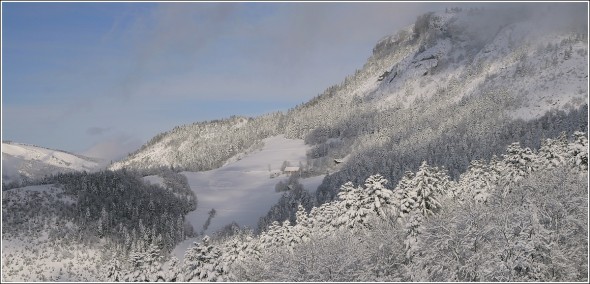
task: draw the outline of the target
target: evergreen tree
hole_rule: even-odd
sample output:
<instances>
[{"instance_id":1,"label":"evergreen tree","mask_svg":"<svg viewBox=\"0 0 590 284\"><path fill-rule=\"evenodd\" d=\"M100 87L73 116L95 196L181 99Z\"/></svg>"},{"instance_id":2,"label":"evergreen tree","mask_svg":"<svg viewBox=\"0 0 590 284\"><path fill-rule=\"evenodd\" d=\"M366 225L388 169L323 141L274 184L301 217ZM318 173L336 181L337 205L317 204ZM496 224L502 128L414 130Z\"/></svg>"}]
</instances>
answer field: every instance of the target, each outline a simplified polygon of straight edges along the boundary
<instances>
[{"instance_id":1,"label":"evergreen tree","mask_svg":"<svg viewBox=\"0 0 590 284\"><path fill-rule=\"evenodd\" d=\"M480 203L486 203L496 184L497 177L495 177L493 172L490 168L484 161L476 160L471 162L469 170L461 175L457 186L450 187L451 189L453 199L461 203L472 199Z\"/></svg>"},{"instance_id":2,"label":"evergreen tree","mask_svg":"<svg viewBox=\"0 0 590 284\"><path fill-rule=\"evenodd\" d=\"M570 164L575 168L582 172L588 170L588 140L587 133L577 131L573 135L573 142L568 145L568 152L570 159Z\"/></svg>"},{"instance_id":3,"label":"evergreen tree","mask_svg":"<svg viewBox=\"0 0 590 284\"><path fill-rule=\"evenodd\" d=\"M296 224L293 228L293 233L296 237L297 238L297 242L300 243L309 241L311 233L310 228L310 222L307 214L304 207L300 204L298 207L297 216L296 214L297 222Z\"/></svg>"},{"instance_id":4,"label":"evergreen tree","mask_svg":"<svg viewBox=\"0 0 590 284\"><path fill-rule=\"evenodd\" d=\"M123 280L123 278L121 274L121 267L120 263L118 259L114 259L109 265L107 269L107 280L111 282L118 282Z\"/></svg>"},{"instance_id":5,"label":"evergreen tree","mask_svg":"<svg viewBox=\"0 0 590 284\"><path fill-rule=\"evenodd\" d=\"M197 243L186 252L183 265L183 276L184 281L204 280L207 281L223 281L224 272L220 263L221 250L211 244L208 236L204 236L201 243Z\"/></svg>"},{"instance_id":6,"label":"evergreen tree","mask_svg":"<svg viewBox=\"0 0 590 284\"><path fill-rule=\"evenodd\" d=\"M535 154L528 148L521 148L519 143L515 142L508 146L506 152L503 156L502 162L500 163L501 177L499 181L500 185L503 189L503 195L510 193L512 187L520 184L520 181L530 174L533 170L533 163L536 159Z\"/></svg>"},{"instance_id":7,"label":"evergreen tree","mask_svg":"<svg viewBox=\"0 0 590 284\"><path fill-rule=\"evenodd\" d=\"M370 176L366 181L365 184L367 195L365 196L366 200L363 202L365 207L370 211L374 213L379 217L384 218L390 214L390 209L394 202L394 197L393 192L385 187L388 182L389 181L382 176L378 174Z\"/></svg>"},{"instance_id":8,"label":"evergreen tree","mask_svg":"<svg viewBox=\"0 0 590 284\"><path fill-rule=\"evenodd\" d=\"M337 204L341 207L342 213L336 220L338 226L345 226L349 228L353 228L357 225L361 225L365 223L369 212L363 205L367 201L368 197L367 191L361 188L356 188L350 181L341 186L341 190L338 195L340 200Z\"/></svg>"},{"instance_id":9,"label":"evergreen tree","mask_svg":"<svg viewBox=\"0 0 590 284\"><path fill-rule=\"evenodd\" d=\"M179 277L180 275L180 271L181 267L180 262L176 256L172 256L169 261L168 264L168 268L164 274L164 278L165 282L179 282L183 280Z\"/></svg>"},{"instance_id":10,"label":"evergreen tree","mask_svg":"<svg viewBox=\"0 0 590 284\"><path fill-rule=\"evenodd\" d=\"M550 170L559 167L563 166L567 162L568 148L568 143L566 134L563 131L560 136L556 139L547 139L543 141L540 148L538 152L536 164L537 164L537 169Z\"/></svg>"},{"instance_id":11,"label":"evergreen tree","mask_svg":"<svg viewBox=\"0 0 590 284\"><path fill-rule=\"evenodd\" d=\"M441 200L446 193L449 187L449 180L447 175L436 167L432 168L424 161L417 172L412 181L412 187L413 195L411 195L412 199L415 199L415 209L419 211L425 217L432 215L441 208Z\"/></svg>"},{"instance_id":12,"label":"evergreen tree","mask_svg":"<svg viewBox=\"0 0 590 284\"><path fill-rule=\"evenodd\" d=\"M393 202L398 204L399 211L398 213L399 217L403 217L408 215L413 209L417 207L417 197L416 192L413 188L413 184L414 172L406 171L404 175L399 182L394 191L395 201Z\"/></svg>"}]
</instances>

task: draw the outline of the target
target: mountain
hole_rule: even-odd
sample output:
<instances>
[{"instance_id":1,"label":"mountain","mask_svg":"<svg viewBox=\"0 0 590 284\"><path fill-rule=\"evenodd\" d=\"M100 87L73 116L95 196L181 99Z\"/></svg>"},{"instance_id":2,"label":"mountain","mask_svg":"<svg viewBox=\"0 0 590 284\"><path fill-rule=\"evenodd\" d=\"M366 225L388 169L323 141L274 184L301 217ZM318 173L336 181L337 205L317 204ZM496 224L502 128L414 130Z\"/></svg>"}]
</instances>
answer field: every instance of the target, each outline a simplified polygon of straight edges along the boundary
<instances>
[{"instance_id":1,"label":"mountain","mask_svg":"<svg viewBox=\"0 0 590 284\"><path fill-rule=\"evenodd\" d=\"M282 134L291 139L303 139L311 148L308 154L308 166L317 173L330 172L317 192L319 203L334 198L340 184L349 180L360 182L377 172L396 183L407 170L416 171L423 159L434 165L446 167L453 178L467 169L470 159L488 159L502 152L509 143L519 140L524 146L538 148L542 137L557 137L562 130L569 134L587 129L588 76L587 71L588 53L587 22L571 18L551 17L553 10L489 8L464 10L456 9L420 15L414 24L380 40L364 66L339 84L329 87L323 93L285 113L276 113L253 118L234 117L227 119L181 126L158 135L140 149L122 161L114 164L110 168L145 169L163 167L192 171L210 170L222 166L227 160L248 150L264 138Z\"/></svg>"},{"instance_id":2,"label":"mountain","mask_svg":"<svg viewBox=\"0 0 590 284\"><path fill-rule=\"evenodd\" d=\"M124 159L111 165L108 169L115 170L122 168L143 169L151 169L163 167L190 170L195 171L208 170L220 167L229 159L253 147L263 139L277 133L278 128L275 122L282 114L272 114L255 118L247 118L234 116L228 119L202 122L176 127L172 130L157 135L139 149Z\"/></svg>"},{"instance_id":3,"label":"mountain","mask_svg":"<svg viewBox=\"0 0 590 284\"><path fill-rule=\"evenodd\" d=\"M37 179L45 176L62 172L83 171L93 171L99 167L99 161L95 159L74 154L63 151L12 142L2 142L2 181L7 184L11 182Z\"/></svg>"}]
</instances>

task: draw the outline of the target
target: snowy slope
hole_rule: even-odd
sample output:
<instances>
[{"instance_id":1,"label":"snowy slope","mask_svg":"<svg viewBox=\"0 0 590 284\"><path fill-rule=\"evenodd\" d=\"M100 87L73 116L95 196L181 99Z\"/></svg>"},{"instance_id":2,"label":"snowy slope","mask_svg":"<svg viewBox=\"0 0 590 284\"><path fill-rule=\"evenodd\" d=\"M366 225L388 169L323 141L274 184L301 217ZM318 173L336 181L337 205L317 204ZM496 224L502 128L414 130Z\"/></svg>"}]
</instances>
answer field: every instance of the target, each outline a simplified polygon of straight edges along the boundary
<instances>
[{"instance_id":1,"label":"snowy slope","mask_svg":"<svg viewBox=\"0 0 590 284\"><path fill-rule=\"evenodd\" d=\"M32 224L36 220L28 220L29 232L14 233L13 228L4 228L2 238L2 280L11 282L52 281L70 281L77 282L102 280L103 276L100 270L103 262L100 258L100 250L102 243L94 244L90 246L70 240L49 238L50 231L55 228L76 230L77 226L69 220L60 220L52 219L45 224L43 230ZM33 203L44 208L35 207L35 210L43 209L54 210L59 210L59 204L71 204L77 202L74 198L63 194L63 190L58 186L50 184L10 189L2 192L3 205L2 206L3 218L19 218L17 216L6 217L9 210L31 207ZM9 221L11 225L16 221Z\"/></svg>"},{"instance_id":2,"label":"snowy slope","mask_svg":"<svg viewBox=\"0 0 590 284\"><path fill-rule=\"evenodd\" d=\"M349 102L357 97L378 111L389 108L410 108L416 100L428 100L444 94L453 97L444 103L456 103L464 97L493 92L506 92L515 97L514 108L510 113L516 118L529 119L538 118L551 109L566 109L588 103L587 79L588 53L587 38L583 33L553 29L541 29L537 27L539 20L524 17L505 21L495 18L494 12L463 12L457 13L432 13L428 27L419 37L413 36L412 26L384 38L376 45L373 55L357 73L349 78L333 95L326 99L326 105L337 105ZM482 22L486 22L485 29L482 33Z\"/></svg>"},{"instance_id":3,"label":"snowy slope","mask_svg":"<svg viewBox=\"0 0 590 284\"><path fill-rule=\"evenodd\" d=\"M587 30L580 30L578 26L565 27L555 19L523 14L519 11L490 10L449 11L430 14L419 32L411 25L381 39L376 45L364 66L349 76L341 83L330 87L321 95L281 115L253 118L235 117L220 121L205 122L182 126L158 135L135 153L123 160L112 165L111 170L125 167L138 169L172 167L194 171L214 169L237 159L236 155L251 147L254 142L273 135L282 134L289 138L305 138L312 132L349 123L353 114L372 114L394 109L410 109L420 103L431 103L432 108L442 109L457 105L462 99L503 94L511 98L506 114L512 118L535 119L554 109L570 110L588 103L588 45ZM376 139L376 137L354 137L356 145Z\"/></svg>"},{"instance_id":4,"label":"snowy slope","mask_svg":"<svg viewBox=\"0 0 590 284\"><path fill-rule=\"evenodd\" d=\"M233 117L228 119L202 122L176 127L170 131L159 134L153 138L139 149L124 159L112 164L108 169L115 170L123 168L148 169L163 167L179 167L196 171L217 168L234 155L252 146L253 139L247 139L244 133L248 132L246 128L251 124L247 118L241 117Z\"/></svg>"},{"instance_id":5,"label":"snowy slope","mask_svg":"<svg viewBox=\"0 0 590 284\"><path fill-rule=\"evenodd\" d=\"M99 165L98 161L93 159L61 151L34 146L9 142L11 143L2 142L2 171L3 181L7 182L22 177L33 179L60 172L79 171L91 171L97 169Z\"/></svg>"},{"instance_id":6,"label":"snowy slope","mask_svg":"<svg viewBox=\"0 0 590 284\"><path fill-rule=\"evenodd\" d=\"M247 226L254 228L259 218L265 214L275 204L283 193L275 193L275 185L280 181L284 181L289 178L284 174L274 178L270 178L269 165L272 172L279 170L284 160L296 166L299 162L305 165L307 147L302 140L294 139L286 139L282 134L264 139L264 147L259 151L250 154L237 161L214 170L202 172L182 172L187 178L190 186L197 196L198 200L198 209L188 214L187 219L193 226L196 232L200 232L208 216L208 212L214 208L217 212L205 234L209 234L234 221L241 226ZM300 180L304 188L313 192L322 181L323 175ZM175 253L181 260L187 247L196 240L190 239L177 246Z\"/></svg>"}]
</instances>

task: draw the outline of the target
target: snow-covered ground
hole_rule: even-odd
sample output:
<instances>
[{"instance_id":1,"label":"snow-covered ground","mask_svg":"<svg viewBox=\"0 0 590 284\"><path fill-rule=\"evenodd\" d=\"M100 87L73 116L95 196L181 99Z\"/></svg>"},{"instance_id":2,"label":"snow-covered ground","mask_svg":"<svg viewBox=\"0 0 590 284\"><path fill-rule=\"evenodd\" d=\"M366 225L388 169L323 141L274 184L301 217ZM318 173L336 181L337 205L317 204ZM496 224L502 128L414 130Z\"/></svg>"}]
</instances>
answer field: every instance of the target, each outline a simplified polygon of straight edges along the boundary
<instances>
[{"instance_id":1,"label":"snow-covered ground","mask_svg":"<svg viewBox=\"0 0 590 284\"><path fill-rule=\"evenodd\" d=\"M2 210L4 211L12 205L12 202L19 202L21 203L26 202L26 197L32 194L37 194L49 196L53 197L53 200L58 200L67 204L75 203L76 202L72 197L68 196L62 194L63 190L53 184L48 184L44 185L40 185L28 186L20 188L16 188L8 190L2 192L3 201L6 202L3 206Z\"/></svg>"},{"instance_id":2,"label":"snow-covered ground","mask_svg":"<svg viewBox=\"0 0 590 284\"><path fill-rule=\"evenodd\" d=\"M11 282L15 281L20 282L42 281L46 282L61 281L73 281L73 282L102 280L102 268L99 264L101 243L91 247L72 240L49 238L49 231L60 226L69 229L77 227L72 221L58 223L57 218L47 220L42 229L36 225L34 220L29 220L29 231L15 234L11 228L3 227L2 244L2 280ZM31 207L38 211L40 206L46 206L50 208L58 203L70 204L76 202L71 196L63 195L62 189L52 184L23 187L2 191L2 211L5 216L10 209Z\"/></svg>"},{"instance_id":3,"label":"snow-covered ground","mask_svg":"<svg viewBox=\"0 0 590 284\"><path fill-rule=\"evenodd\" d=\"M196 232L200 232L208 217L208 212L212 209L216 209L216 214L205 234L210 234L235 220L240 226L255 227L259 218L267 213L270 208L276 203L283 193L275 193L275 185L280 181L286 181L289 176L283 175L270 179L269 165L272 172L279 170L284 161L288 161L292 165L305 164L307 147L302 140L287 139L282 135L263 139L264 147L259 151L251 153L239 160L214 170L202 172L182 172L187 178L190 186L197 196L198 202L198 209L188 214L187 219L193 226ZM323 179L323 175L300 180L306 190L315 191ZM181 260L185 251L193 242L201 240L197 239L189 239L179 244L173 253Z\"/></svg>"},{"instance_id":4,"label":"snow-covered ground","mask_svg":"<svg viewBox=\"0 0 590 284\"><path fill-rule=\"evenodd\" d=\"M91 171L99 168L99 163L91 159L57 150L50 149L29 145L14 143L8 143L2 142L2 174L4 178L10 180L21 176L25 176L29 178L38 178L50 174L54 174L58 172L77 171Z\"/></svg>"},{"instance_id":5,"label":"snow-covered ground","mask_svg":"<svg viewBox=\"0 0 590 284\"><path fill-rule=\"evenodd\" d=\"M151 184L158 185L162 187L166 188L164 178L161 177L156 175L149 175L151 176L147 176L143 177L144 182L146 182Z\"/></svg>"}]
</instances>

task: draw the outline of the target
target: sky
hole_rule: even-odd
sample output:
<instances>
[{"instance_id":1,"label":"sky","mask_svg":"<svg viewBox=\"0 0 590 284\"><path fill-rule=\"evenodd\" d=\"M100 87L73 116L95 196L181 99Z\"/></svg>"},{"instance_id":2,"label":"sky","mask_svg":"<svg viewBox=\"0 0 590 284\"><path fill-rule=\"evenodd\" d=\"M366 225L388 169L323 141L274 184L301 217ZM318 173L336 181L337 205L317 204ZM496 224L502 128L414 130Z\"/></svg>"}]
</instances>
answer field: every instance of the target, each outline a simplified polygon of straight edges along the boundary
<instances>
[{"instance_id":1,"label":"sky","mask_svg":"<svg viewBox=\"0 0 590 284\"><path fill-rule=\"evenodd\" d=\"M2 2L2 139L68 151L107 160L115 160L135 150L155 135L180 125L238 115L253 116L275 111L284 111L314 97L362 67L379 39L413 23L418 15L431 11L438 11L457 5L446 3L158 3L151 2L87 3L13 3Z\"/></svg>"}]
</instances>

